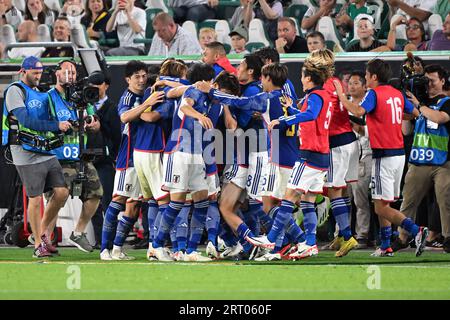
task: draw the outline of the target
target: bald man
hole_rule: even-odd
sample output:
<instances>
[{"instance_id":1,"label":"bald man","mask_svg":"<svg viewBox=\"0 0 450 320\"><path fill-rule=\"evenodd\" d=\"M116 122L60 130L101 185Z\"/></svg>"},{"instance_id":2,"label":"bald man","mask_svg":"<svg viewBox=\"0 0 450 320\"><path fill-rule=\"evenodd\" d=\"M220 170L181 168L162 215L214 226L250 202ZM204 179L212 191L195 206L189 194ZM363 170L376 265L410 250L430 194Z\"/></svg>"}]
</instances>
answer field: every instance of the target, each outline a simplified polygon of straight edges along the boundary
<instances>
[{"instance_id":1,"label":"bald man","mask_svg":"<svg viewBox=\"0 0 450 320\"><path fill-rule=\"evenodd\" d=\"M30 20L26 20L20 24L17 31L16 36L18 42L36 42L38 41L37 37L37 33L36 26L34 22ZM41 47L30 47L26 48L13 48L8 51L8 57L11 59L24 58L30 56L41 57L42 53L44 52L45 48Z\"/></svg>"}]
</instances>

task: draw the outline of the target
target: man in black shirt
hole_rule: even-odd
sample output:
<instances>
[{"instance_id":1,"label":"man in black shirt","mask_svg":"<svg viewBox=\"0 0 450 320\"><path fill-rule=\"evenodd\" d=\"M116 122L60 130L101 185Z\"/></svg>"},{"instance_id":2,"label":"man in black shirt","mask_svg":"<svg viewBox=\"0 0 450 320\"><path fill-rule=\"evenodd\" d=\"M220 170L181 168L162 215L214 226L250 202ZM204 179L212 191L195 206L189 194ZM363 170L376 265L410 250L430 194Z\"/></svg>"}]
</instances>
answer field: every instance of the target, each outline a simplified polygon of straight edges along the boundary
<instances>
[{"instance_id":1,"label":"man in black shirt","mask_svg":"<svg viewBox=\"0 0 450 320\"><path fill-rule=\"evenodd\" d=\"M96 72L94 77L90 77L92 84L99 88L99 101L95 104L96 114L100 122L100 132L88 134L87 148L99 148L103 149L103 156L95 158L94 164L104 191L100 206L91 221L93 225L95 237L98 246L101 242L103 221L103 212L108 206L111 201L113 189L115 172L115 163L121 139L121 124L117 109L117 105L110 100L106 94L110 81L109 77L100 72Z\"/></svg>"},{"instance_id":2,"label":"man in black shirt","mask_svg":"<svg viewBox=\"0 0 450 320\"><path fill-rule=\"evenodd\" d=\"M307 45L306 40L296 35L297 29L294 20L288 17L283 17L278 19L278 38L275 42L276 49L280 53L308 53L308 49Z\"/></svg>"},{"instance_id":3,"label":"man in black shirt","mask_svg":"<svg viewBox=\"0 0 450 320\"><path fill-rule=\"evenodd\" d=\"M448 151L450 147L450 98L446 96L443 90L444 85L448 78L447 72L439 65L430 65L425 67L425 76L429 79L428 88L429 99L421 104L411 93L410 100L418 108L422 115L416 120L413 146L409 160L410 164L405 179L405 184L403 190L403 200L400 212L413 219L416 217L417 208L430 188L434 185L437 202L439 207L442 230L444 241L443 247L446 252L450 252L450 157ZM406 247L407 234L401 232L399 242L397 242L397 250ZM427 239L431 241L435 239Z\"/></svg>"}]
</instances>

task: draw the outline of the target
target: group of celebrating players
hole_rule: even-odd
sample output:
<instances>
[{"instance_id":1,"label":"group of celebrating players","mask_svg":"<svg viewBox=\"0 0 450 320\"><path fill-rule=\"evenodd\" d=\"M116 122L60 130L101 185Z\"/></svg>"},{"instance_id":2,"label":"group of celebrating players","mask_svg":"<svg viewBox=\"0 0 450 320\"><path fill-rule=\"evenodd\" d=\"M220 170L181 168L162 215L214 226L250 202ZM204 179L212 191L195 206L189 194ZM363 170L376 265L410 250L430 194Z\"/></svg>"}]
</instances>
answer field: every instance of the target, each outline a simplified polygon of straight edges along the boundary
<instances>
[{"instance_id":1,"label":"group of celebrating players","mask_svg":"<svg viewBox=\"0 0 450 320\"><path fill-rule=\"evenodd\" d=\"M287 259L296 260L318 255L316 239L317 217L315 202L317 195L327 188L333 215L339 227L339 233L333 242L337 257L343 257L358 244L351 231L349 219L351 203L346 186L358 179L359 146L349 116L365 117L373 156L371 193L380 224L382 246L374 252L374 256L390 256L391 225L399 226L416 238L416 257L422 253L428 231L389 206L400 194L400 184L405 158L401 127L404 113L415 117L420 114L401 92L386 84L391 76L390 66L384 61L376 58L367 64L366 74L367 94L359 105L347 99L339 79L334 76L334 54L328 50L313 51L306 59L301 70L301 81L305 95L298 103L292 84L288 79L288 70L273 57L272 49L264 48L243 58L235 75L223 71L217 74L212 66L202 63L194 63L189 67L180 60L168 59L162 63L157 83L147 88L147 66L139 61L130 61L126 66L127 89L121 97L118 110L122 125L122 139L117 160L113 199L106 211L102 235L101 260L132 260L124 251L123 245L141 210L147 211L149 234L148 260L165 261L210 261L214 259L250 259L260 261ZM208 236L205 257L197 250L205 228ZM298 206L303 214L303 230L298 224L293 213ZM223 239L224 249L217 239ZM170 238L171 248L166 247Z\"/></svg>"}]
</instances>

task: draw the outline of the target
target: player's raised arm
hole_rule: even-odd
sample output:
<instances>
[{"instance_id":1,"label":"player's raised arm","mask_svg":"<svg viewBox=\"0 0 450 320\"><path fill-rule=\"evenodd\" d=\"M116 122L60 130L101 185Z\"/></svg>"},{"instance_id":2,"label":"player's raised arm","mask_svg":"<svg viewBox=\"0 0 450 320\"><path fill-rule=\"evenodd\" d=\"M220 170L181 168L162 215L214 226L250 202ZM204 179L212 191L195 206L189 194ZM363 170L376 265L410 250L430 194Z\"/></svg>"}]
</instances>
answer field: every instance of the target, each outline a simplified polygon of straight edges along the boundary
<instances>
[{"instance_id":1,"label":"player's raised arm","mask_svg":"<svg viewBox=\"0 0 450 320\"><path fill-rule=\"evenodd\" d=\"M160 91L156 92L155 92L140 105L138 107L130 109L122 114L121 113L120 120L124 123L128 123L137 120L146 109L153 106L158 103L162 102L164 99L164 92Z\"/></svg>"},{"instance_id":2,"label":"player's raised arm","mask_svg":"<svg viewBox=\"0 0 450 320\"><path fill-rule=\"evenodd\" d=\"M197 111L193 107L195 103L193 99L189 98L184 98L181 104L180 109L185 115L193 118L198 120L202 127L206 129L212 129L213 127L212 121L206 116Z\"/></svg>"},{"instance_id":3,"label":"player's raised arm","mask_svg":"<svg viewBox=\"0 0 450 320\"><path fill-rule=\"evenodd\" d=\"M182 86L175 87L171 89L167 92L167 98L171 99L175 99L181 97L190 86L188 85L180 85Z\"/></svg>"},{"instance_id":4,"label":"player's raised arm","mask_svg":"<svg viewBox=\"0 0 450 320\"><path fill-rule=\"evenodd\" d=\"M366 112L366 110L358 104L355 103L349 100L343 91L343 90L342 86L340 82L336 80L333 81L336 91L340 101L345 108L350 112L356 116L359 117L363 116Z\"/></svg>"},{"instance_id":5,"label":"player's raised arm","mask_svg":"<svg viewBox=\"0 0 450 320\"><path fill-rule=\"evenodd\" d=\"M278 119L280 125L286 125L288 126L300 123L301 122L313 121L317 118L323 106L323 101L321 97L316 94L311 94L308 98L307 104L307 108L305 111L297 113L293 115L289 116L283 116Z\"/></svg>"}]
</instances>

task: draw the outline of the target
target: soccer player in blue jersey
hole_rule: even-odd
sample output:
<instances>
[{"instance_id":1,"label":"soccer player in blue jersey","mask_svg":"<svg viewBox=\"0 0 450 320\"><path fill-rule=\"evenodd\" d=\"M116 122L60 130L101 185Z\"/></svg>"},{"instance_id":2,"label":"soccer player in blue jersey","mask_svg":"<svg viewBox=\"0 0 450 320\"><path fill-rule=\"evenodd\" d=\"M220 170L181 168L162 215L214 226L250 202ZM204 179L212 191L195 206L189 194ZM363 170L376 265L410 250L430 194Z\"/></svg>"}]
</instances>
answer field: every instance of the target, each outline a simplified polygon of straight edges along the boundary
<instances>
[{"instance_id":1,"label":"soccer player in blue jersey","mask_svg":"<svg viewBox=\"0 0 450 320\"><path fill-rule=\"evenodd\" d=\"M149 259L152 248L154 224L157 219L158 212L162 213L166 208L169 202L169 195L167 191L161 190L163 175L162 157L166 143L164 128L168 126L168 122L171 122L175 101L172 99L165 99L164 101L154 106L149 110L145 110L140 116L140 120L137 124L136 142L135 142L133 158L135 167L144 201L149 203L147 218L148 218L149 238L149 247L147 253ZM182 84L187 84L186 76L187 70L186 65L174 59L168 59L162 64L159 76L160 80L165 80ZM166 92L172 88L169 86L155 86L156 91L152 93L154 88L148 88L144 93L144 101L156 92Z\"/></svg>"},{"instance_id":2,"label":"soccer player in blue jersey","mask_svg":"<svg viewBox=\"0 0 450 320\"><path fill-rule=\"evenodd\" d=\"M165 148L164 163L164 183L163 188L170 192L170 201L169 205L162 215L159 227L153 241L153 257L159 260L170 261L171 259L164 247L164 243L167 238L177 216L185 203L187 193L191 192L194 205L191 224L191 232L186 253L184 257L184 261L210 261L210 259L201 255L197 250L198 241L201 237L197 231L203 229L209 204L208 199L208 188L205 164L203 157L203 131L213 128L212 123L207 115L210 104L209 96L190 86L183 95L180 105L175 108L172 124L172 133ZM203 63L196 63L189 68L188 79L191 83L198 81L207 81L210 85L215 75L212 67Z\"/></svg>"},{"instance_id":3,"label":"soccer player in blue jersey","mask_svg":"<svg viewBox=\"0 0 450 320\"><path fill-rule=\"evenodd\" d=\"M118 111L122 124L122 139L117 159L113 198L106 212L103 226L101 251L100 256L101 260L128 260L133 258L126 255L122 250L123 244L136 219L139 207L140 188L133 161L133 151L136 139L136 125L139 120L142 113L150 107L162 101L164 96L164 92L156 93L143 102L143 94L146 87L147 79L147 67L143 62L133 60L127 63L125 70L125 78L128 84L127 90L123 93L118 106ZM119 213L126 210L119 222L117 222ZM112 243L114 235L115 235L114 243Z\"/></svg>"}]
</instances>

